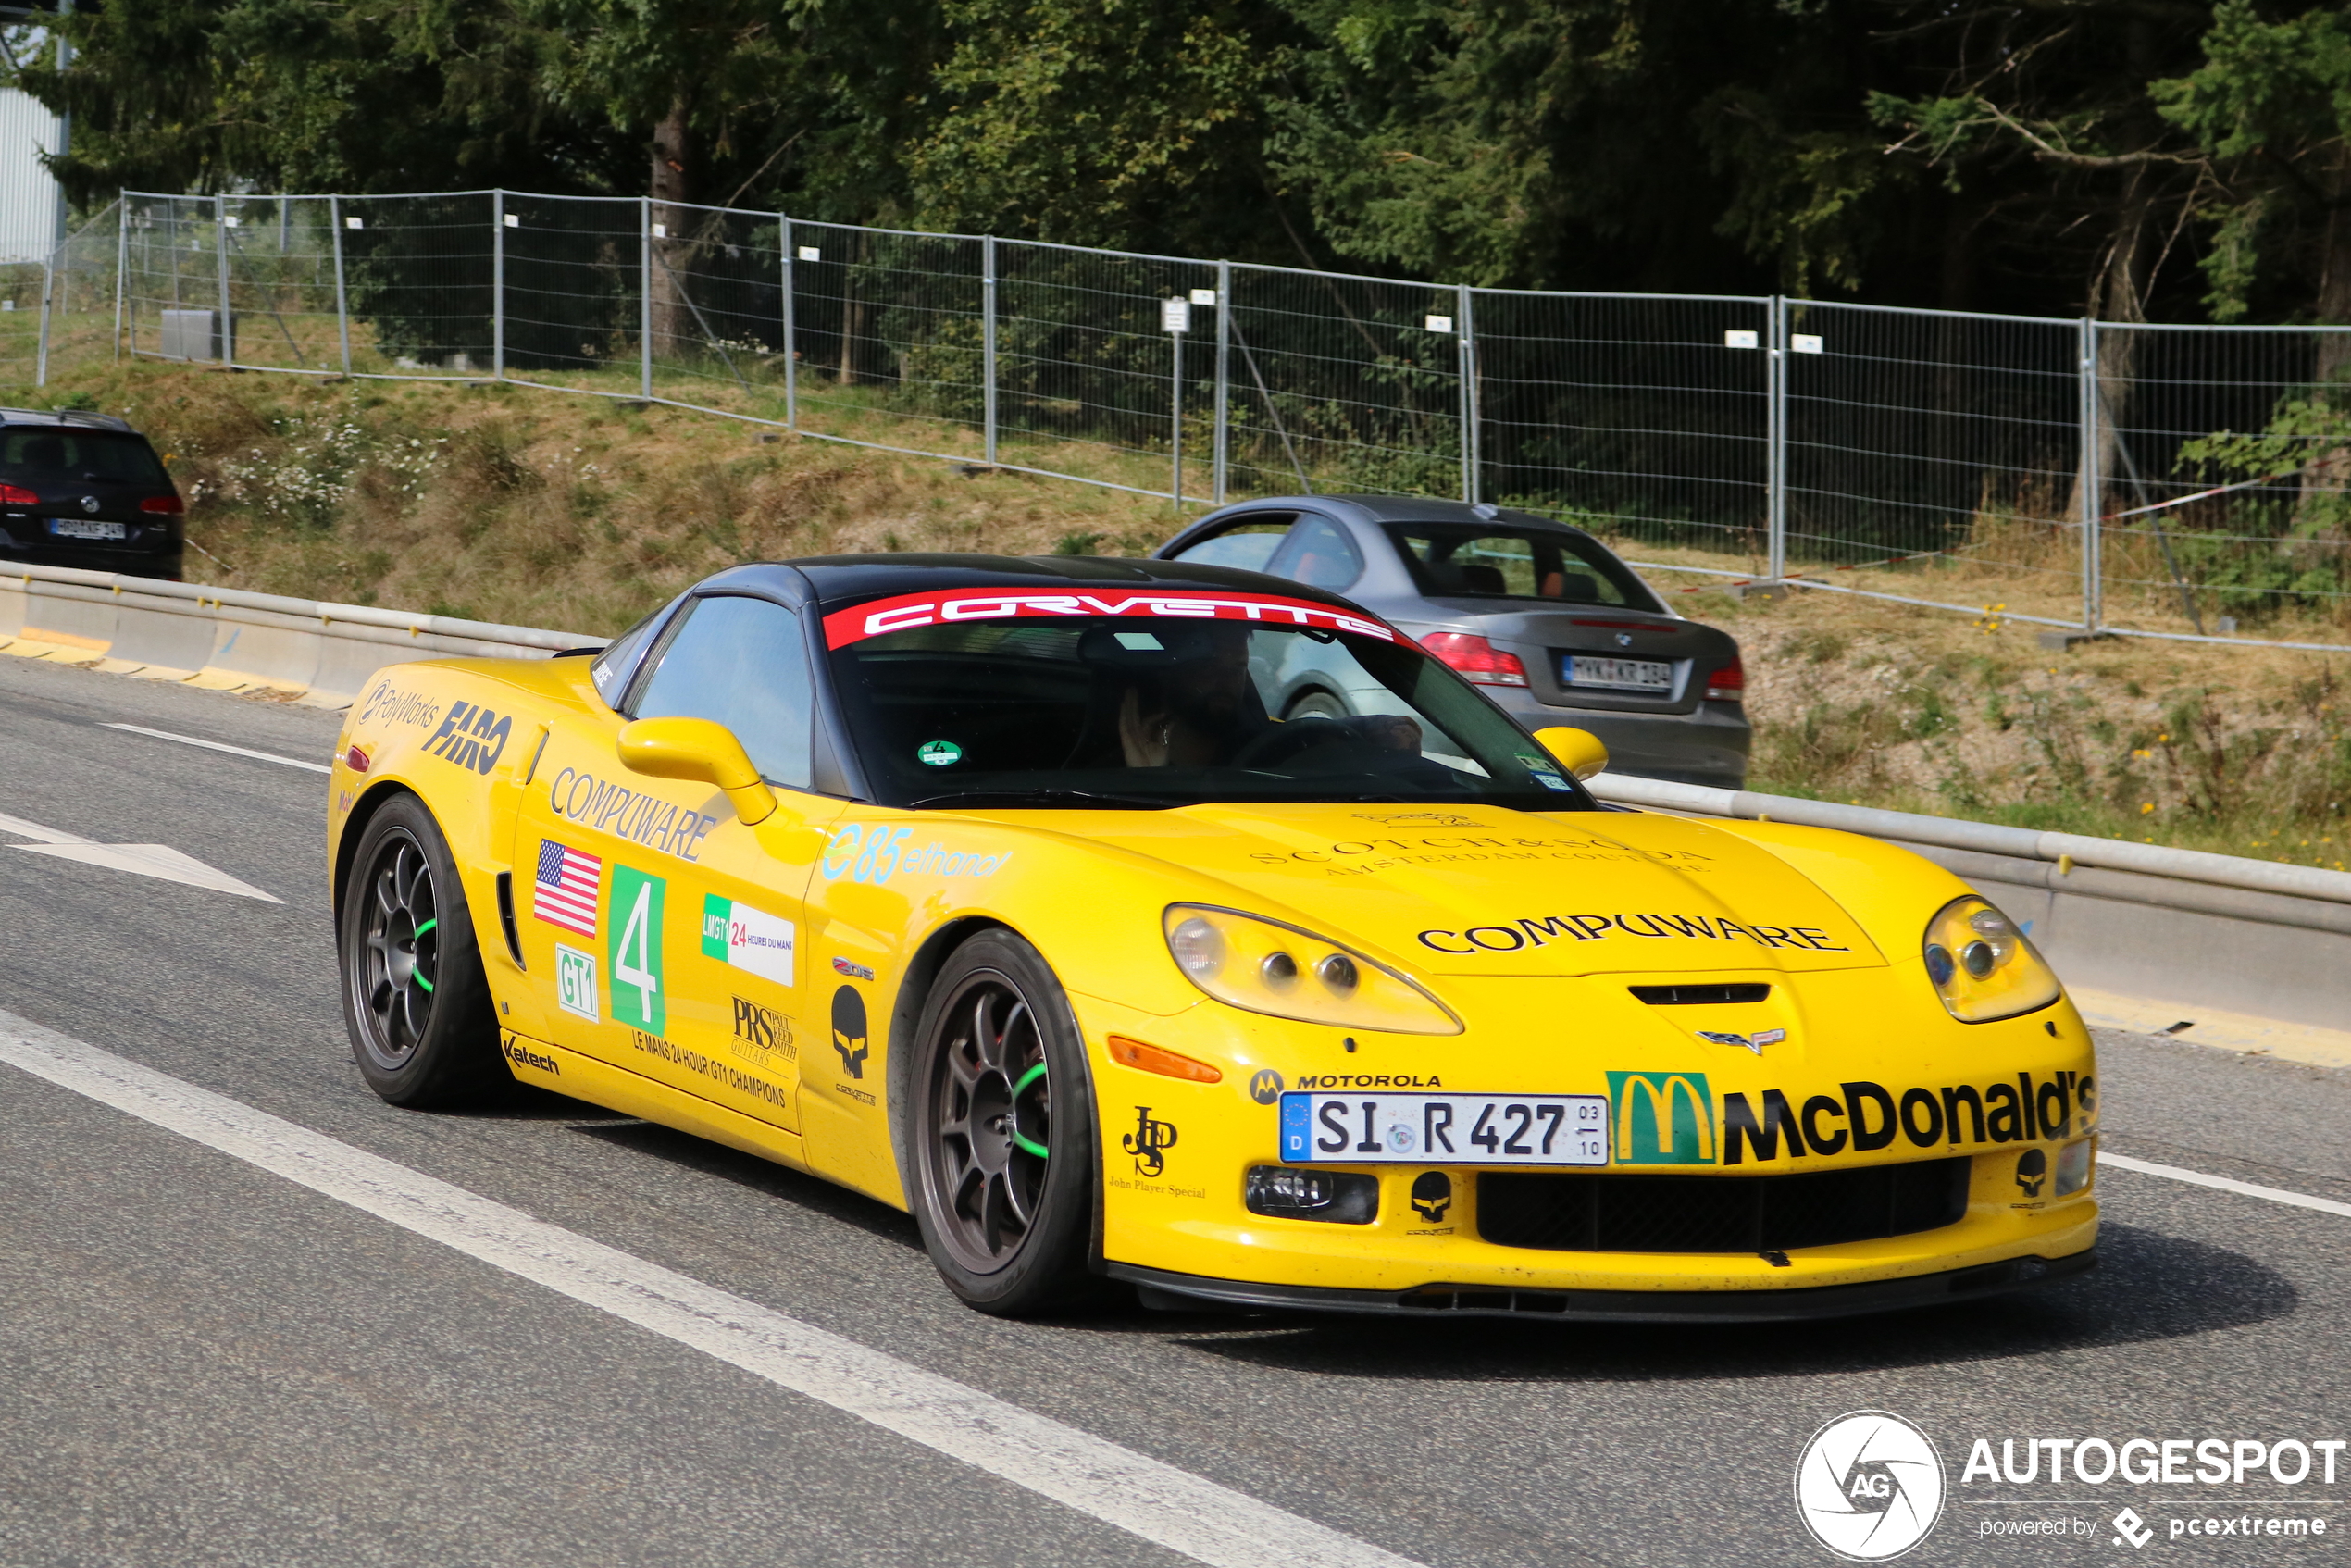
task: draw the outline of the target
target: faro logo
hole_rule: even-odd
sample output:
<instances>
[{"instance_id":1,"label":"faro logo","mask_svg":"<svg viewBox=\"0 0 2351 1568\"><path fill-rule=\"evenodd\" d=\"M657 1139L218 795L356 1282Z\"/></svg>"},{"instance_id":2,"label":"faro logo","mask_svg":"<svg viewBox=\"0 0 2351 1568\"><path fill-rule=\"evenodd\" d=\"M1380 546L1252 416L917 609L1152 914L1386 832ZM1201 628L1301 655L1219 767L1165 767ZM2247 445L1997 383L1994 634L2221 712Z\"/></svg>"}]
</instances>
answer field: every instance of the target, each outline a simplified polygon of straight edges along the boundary
<instances>
[{"instance_id":1,"label":"faro logo","mask_svg":"<svg viewBox=\"0 0 2351 1568\"><path fill-rule=\"evenodd\" d=\"M1945 1473L1938 1454L1925 1434L1907 1420L1885 1412L1861 1411L1836 1417L1817 1431L1804 1449L1794 1478L1797 1513L1815 1538L1834 1554L1852 1562L1879 1562L1900 1556L1923 1539L1937 1521L1945 1498Z\"/></svg>"}]
</instances>

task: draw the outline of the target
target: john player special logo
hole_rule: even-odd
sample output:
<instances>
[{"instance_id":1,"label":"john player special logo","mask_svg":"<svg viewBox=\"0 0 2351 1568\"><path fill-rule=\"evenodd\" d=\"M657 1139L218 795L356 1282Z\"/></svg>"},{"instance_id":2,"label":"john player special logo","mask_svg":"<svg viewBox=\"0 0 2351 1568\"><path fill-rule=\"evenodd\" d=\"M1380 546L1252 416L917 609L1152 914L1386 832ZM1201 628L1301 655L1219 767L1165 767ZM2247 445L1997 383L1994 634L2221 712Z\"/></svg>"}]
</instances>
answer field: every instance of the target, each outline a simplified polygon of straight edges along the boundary
<instances>
[{"instance_id":1,"label":"john player special logo","mask_svg":"<svg viewBox=\"0 0 2351 1568\"><path fill-rule=\"evenodd\" d=\"M1939 1456L1926 1434L1907 1420L1883 1411L1860 1411L1839 1416L1821 1427L1804 1448L1794 1477L1797 1509L1808 1530L1828 1550L1851 1562L1879 1562L1900 1556L1922 1540L1937 1521L1945 1500L1946 1476Z\"/></svg>"},{"instance_id":2,"label":"john player special logo","mask_svg":"<svg viewBox=\"0 0 2351 1568\"><path fill-rule=\"evenodd\" d=\"M1135 1159L1137 1173L1150 1179L1162 1176L1165 1166L1163 1151L1176 1147L1178 1141L1178 1130L1172 1123L1152 1119L1148 1106L1138 1106L1138 1127L1122 1138L1122 1149Z\"/></svg>"}]
</instances>

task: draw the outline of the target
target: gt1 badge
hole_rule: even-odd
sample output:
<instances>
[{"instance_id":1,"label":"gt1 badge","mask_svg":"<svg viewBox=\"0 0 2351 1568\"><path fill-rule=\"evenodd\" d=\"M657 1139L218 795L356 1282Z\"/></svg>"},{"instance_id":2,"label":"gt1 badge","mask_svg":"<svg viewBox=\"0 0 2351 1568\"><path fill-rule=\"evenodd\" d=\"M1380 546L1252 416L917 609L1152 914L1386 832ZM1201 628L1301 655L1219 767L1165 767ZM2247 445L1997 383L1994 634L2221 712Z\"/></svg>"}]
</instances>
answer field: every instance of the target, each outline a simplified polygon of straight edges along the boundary
<instances>
[{"instance_id":1,"label":"gt1 badge","mask_svg":"<svg viewBox=\"0 0 2351 1568\"><path fill-rule=\"evenodd\" d=\"M1935 1524L1945 1500L1946 1477L1939 1455L1925 1434L1909 1421L1883 1411L1858 1411L1834 1419L1815 1433L1801 1453L1795 1478L1796 1504L1806 1527L1831 1553L1852 1562L1880 1562L1902 1555L1922 1541Z\"/></svg>"}]
</instances>

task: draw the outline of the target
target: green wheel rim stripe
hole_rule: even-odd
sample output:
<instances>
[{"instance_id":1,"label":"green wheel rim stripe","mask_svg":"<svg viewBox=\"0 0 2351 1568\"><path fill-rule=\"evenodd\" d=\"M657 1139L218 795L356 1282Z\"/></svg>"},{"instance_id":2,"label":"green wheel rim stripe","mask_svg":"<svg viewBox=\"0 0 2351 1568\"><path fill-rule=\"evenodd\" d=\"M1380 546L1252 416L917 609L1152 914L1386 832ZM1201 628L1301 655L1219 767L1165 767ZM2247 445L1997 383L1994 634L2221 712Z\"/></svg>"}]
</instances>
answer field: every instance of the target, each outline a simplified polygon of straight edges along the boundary
<instances>
[{"instance_id":1,"label":"green wheel rim stripe","mask_svg":"<svg viewBox=\"0 0 2351 1568\"><path fill-rule=\"evenodd\" d=\"M412 971L411 979L428 993L431 993L434 989L432 983L423 976L420 971Z\"/></svg>"},{"instance_id":2,"label":"green wheel rim stripe","mask_svg":"<svg viewBox=\"0 0 2351 1568\"><path fill-rule=\"evenodd\" d=\"M1049 1149L1026 1136L1019 1128L1017 1117L1017 1103L1020 1098L1031 1086L1046 1076L1048 1069L1045 1063L1039 1062L1026 1072L1013 1088L1014 1115L1012 1140L1017 1148L1036 1158L1046 1159L1050 1157Z\"/></svg>"},{"instance_id":3,"label":"green wheel rim stripe","mask_svg":"<svg viewBox=\"0 0 2351 1568\"><path fill-rule=\"evenodd\" d=\"M421 938L438 926L437 918L427 921L416 927L414 934L415 938Z\"/></svg>"}]
</instances>

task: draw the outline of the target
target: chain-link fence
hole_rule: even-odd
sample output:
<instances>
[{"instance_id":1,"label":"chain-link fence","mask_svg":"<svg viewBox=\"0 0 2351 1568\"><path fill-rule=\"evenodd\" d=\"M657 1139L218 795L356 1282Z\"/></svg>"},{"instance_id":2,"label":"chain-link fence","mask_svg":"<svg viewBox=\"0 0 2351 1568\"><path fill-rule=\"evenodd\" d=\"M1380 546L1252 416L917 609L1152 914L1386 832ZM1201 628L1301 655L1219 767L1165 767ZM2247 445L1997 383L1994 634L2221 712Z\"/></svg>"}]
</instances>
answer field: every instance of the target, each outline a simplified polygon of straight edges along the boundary
<instances>
[{"instance_id":1,"label":"chain-link fence","mask_svg":"<svg viewBox=\"0 0 2351 1568\"><path fill-rule=\"evenodd\" d=\"M1287 268L801 221L778 213L492 191L397 195L175 196L131 193L79 229L49 264L0 275L0 363L21 382L66 363L124 355L269 371L509 381L766 422L814 438L1104 484L1190 505L1300 492L1367 492L1502 503L1578 522L1649 570L1810 586L2078 629L2351 648L2351 328L2201 329L1971 315L1760 297L1622 295L1474 289Z\"/></svg>"}]
</instances>

